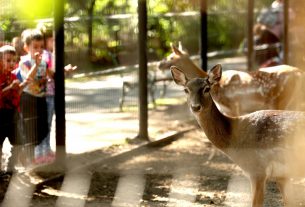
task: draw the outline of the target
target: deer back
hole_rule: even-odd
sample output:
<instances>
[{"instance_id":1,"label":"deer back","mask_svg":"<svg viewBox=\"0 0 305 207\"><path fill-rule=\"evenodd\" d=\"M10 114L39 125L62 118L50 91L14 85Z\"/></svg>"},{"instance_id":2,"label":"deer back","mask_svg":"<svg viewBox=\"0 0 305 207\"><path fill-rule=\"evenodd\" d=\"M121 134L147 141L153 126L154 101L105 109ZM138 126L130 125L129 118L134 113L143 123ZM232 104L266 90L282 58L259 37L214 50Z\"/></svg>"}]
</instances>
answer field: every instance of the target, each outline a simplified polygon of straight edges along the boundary
<instances>
[{"instance_id":1,"label":"deer back","mask_svg":"<svg viewBox=\"0 0 305 207\"><path fill-rule=\"evenodd\" d=\"M241 115L259 110L268 109L273 109L282 110L286 109L295 110L300 110L302 106L300 105L305 98L304 95L299 93L303 87L304 73L299 69L289 66L282 65L274 67L266 68L262 70L250 72L250 73L231 71L225 71L223 77L224 81L220 82L218 87L216 87L213 96L220 106L222 111L226 114L234 116Z\"/></svg>"}]
</instances>

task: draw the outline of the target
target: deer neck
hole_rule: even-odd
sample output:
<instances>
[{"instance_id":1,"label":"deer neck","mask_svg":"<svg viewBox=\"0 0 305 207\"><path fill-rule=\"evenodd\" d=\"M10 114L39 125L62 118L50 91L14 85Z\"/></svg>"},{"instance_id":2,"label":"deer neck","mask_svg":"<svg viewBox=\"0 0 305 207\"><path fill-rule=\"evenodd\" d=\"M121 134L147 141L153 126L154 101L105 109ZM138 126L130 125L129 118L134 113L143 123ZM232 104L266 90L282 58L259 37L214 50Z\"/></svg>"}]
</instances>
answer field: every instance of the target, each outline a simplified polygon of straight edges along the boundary
<instances>
[{"instance_id":1,"label":"deer neck","mask_svg":"<svg viewBox=\"0 0 305 207\"><path fill-rule=\"evenodd\" d=\"M183 71L185 74L189 79L201 77L203 78L208 76L207 73L197 66L190 58L191 57L183 57L180 62L177 62L177 66L181 69L183 69Z\"/></svg>"},{"instance_id":2,"label":"deer neck","mask_svg":"<svg viewBox=\"0 0 305 207\"><path fill-rule=\"evenodd\" d=\"M229 147L232 134L232 129L234 118L232 118L225 116L221 113L213 102L212 107L209 109L202 112L197 116L196 117L199 124L204 131L209 140L218 148L223 150Z\"/></svg>"}]
</instances>

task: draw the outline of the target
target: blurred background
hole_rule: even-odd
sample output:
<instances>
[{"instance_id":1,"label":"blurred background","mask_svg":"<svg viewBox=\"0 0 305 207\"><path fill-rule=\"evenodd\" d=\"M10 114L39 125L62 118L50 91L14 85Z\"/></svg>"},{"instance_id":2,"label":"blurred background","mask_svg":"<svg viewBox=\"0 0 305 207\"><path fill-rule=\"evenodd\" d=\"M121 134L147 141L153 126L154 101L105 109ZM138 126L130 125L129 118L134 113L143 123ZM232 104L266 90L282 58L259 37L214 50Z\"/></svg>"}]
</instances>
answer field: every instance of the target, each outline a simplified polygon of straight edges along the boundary
<instances>
[{"instance_id":1,"label":"blurred background","mask_svg":"<svg viewBox=\"0 0 305 207\"><path fill-rule=\"evenodd\" d=\"M89 145L88 137L97 137L90 145L98 147L104 141L109 144L120 142L127 137L133 138L138 135L139 105L139 82L138 64L139 60L138 19L138 0L68 0L62 3L64 7L64 64L74 64L79 68L65 79L65 105L67 129L67 151L73 152L69 139L75 139L75 135ZM271 6L272 0L247 1L243 0L211 0L207 1L191 0L149 0L145 3L147 7L147 35L148 87L148 107L150 111L163 109L171 105L186 103L184 97L180 89L174 86L167 71L158 70L159 61L171 54L171 43L177 46L179 42L195 63L200 66L201 49L201 34L206 33L206 48L207 66L206 70L216 63L222 63L224 69L249 70L257 69L260 65L255 65L249 69L249 58L247 54L247 41L249 34L249 22L255 26L260 15ZM53 22L54 12L52 0L39 1L1 0L0 26L1 32L1 44L11 44L14 37L20 37L23 30L41 25L53 29ZM304 59L303 54L304 41L302 24L304 16L301 8L302 2L295 0L290 0L286 4L289 16L286 20L286 36L278 39L280 51L278 54L279 62L285 63L302 68ZM155 137L167 130L155 125L148 115L148 130L151 137ZM206 4L207 21L205 27L207 31L201 31L202 1ZM114 120L120 120L121 126L118 130L116 125L110 124ZM53 139L55 135L53 126Z\"/></svg>"},{"instance_id":2,"label":"blurred background","mask_svg":"<svg viewBox=\"0 0 305 207\"><path fill-rule=\"evenodd\" d=\"M109 144L120 142L127 137L133 138L138 135L139 105L139 82L138 64L139 60L138 19L138 0L68 0L62 3L64 7L64 64L75 65L79 68L65 79L65 105L67 129L67 150L71 152L73 147L69 147L76 135L88 145L88 137L98 137L90 144L98 148L103 141ZM207 1L191 0L149 0L145 3L147 7L147 45L148 77L148 107L150 111L163 109L171 105L186 103L184 97L180 89L174 86L167 71L158 70L158 62L171 54L171 43L177 46L179 42L195 63L200 67L201 47L201 34L206 34L206 47L207 66L206 70L216 63L222 63L224 69L249 70L257 69L259 64L249 68L249 60L246 47L249 30L249 22L255 26L260 15L271 6L272 0L247 1L243 0L211 0ZM41 25L53 29L53 22L54 12L52 0L39 1L1 0L0 26L2 44L11 44L14 37L20 37L23 30ZM304 59L303 54L304 40L302 36L304 28L300 26L304 16L301 7L302 2L295 0L289 0L287 4L289 17L286 21L287 29L286 36L278 39L280 51L278 55L280 61L302 68ZM151 137L155 137L167 130L155 125L148 115L148 130ZM206 31L201 31L202 1L206 4L207 21L205 25ZM114 120L120 120L121 126L118 130L116 125L110 124ZM53 141L55 135L53 126Z\"/></svg>"},{"instance_id":3,"label":"blurred background","mask_svg":"<svg viewBox=\"0 0 305 207\"><path fill-rule=\"evenodd\" d=\"M225 71L231 69L245 71L257 70L271 61L270 65L287 64L303 69L305 40L304 31L304 2L300 0L285 0L285 7L279 11L284 18L281 33L271 45L275 52L275 56L264 58L269 49L264 45L258 46L252 43L253 57L249 56L249 37L255 38L254 26L261 22L274 0L118 0L66 0L61 2L64 12L64 43L63 47L64 65L70 64L78 67L74 72L65 76L64 83L64 106L55 106L64 109L64 134L56 124L59 119L55 117L51 129L51 146L53 151L57 150L56 142L62 138L67 156L94 152L112 146L124 146L147 131L147 136L143 138L149 142L161 139L180 132L189 130L197 125L189 111L183 91L173 83L168 68L160 70L159 62L172 54L171 44L177 46L191 58L198 67L207 70L216 64L221 63ZM0 0L0 45L12 44L14 38L19 37L24 30L41 26L54 30L54 0L39 1L29 0ZM147 97L141 95L140 72L143 68L139 63L142 57L140 51L138 6L140 2L145 4L147 19L147 41L143 43L146 47L147 58L144 62L147 66L147 84L145 88ZM188 149L186 142L181 144L187 148L182 152L189 152L191 148L200 146L207 149L211 146L205 141L205 145L201 146L199 140ZM81 165L96 158L104 157L99 153L81 159ZM10 152L10 145L6 139L3 150L6 160ZM231 166L223 170L229 173L237 169ZM230 162L218 154L215 156L225 163ZM205 152L205 160L214 155L209 152ZM142 104L143 98L147 100L147 110ZM220 176L219 180L227 180L230 175L226 174L227 177ZM171 150L172 155L181 154L175 150ZM227 189L227 183L223 184L222 188ZM144 163L150 161L146 156ZM200 137L197 130L195 136ZM80 165L77 161L74 167ZM201 154L195 150L196 155ZM206 22L202 20L206 16Z\"/></svg>"}]
</instances>

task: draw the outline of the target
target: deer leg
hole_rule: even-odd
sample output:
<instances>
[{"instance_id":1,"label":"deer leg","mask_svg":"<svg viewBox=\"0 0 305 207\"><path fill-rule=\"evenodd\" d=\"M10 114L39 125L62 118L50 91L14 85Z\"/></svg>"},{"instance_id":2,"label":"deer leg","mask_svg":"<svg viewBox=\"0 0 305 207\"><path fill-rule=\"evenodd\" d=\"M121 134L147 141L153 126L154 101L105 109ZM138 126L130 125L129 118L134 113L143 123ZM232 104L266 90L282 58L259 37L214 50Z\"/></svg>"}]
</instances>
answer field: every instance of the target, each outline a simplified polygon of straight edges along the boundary
<instances>
[{"instance_id":1,"label":"deer leg","mask_svg":"<svg viewBox=\"0 0 305 207\"><path fill-rule=\"evenodd\" d=\"M254 176L256 177L251 177L251 181L252 195L252 207L262 207L263 205L264 197L265 185L266 181L266 177L264 176Z\"/></svg>"},{"instance_id":2,"label":"deer leg","mask_svg":"<svg viewBox=\"0 0 305 207\"><path fill-rule=\"evenodd\" d=\"M279 178L275 180L277 181L276 182L282 195L284 206L293 206L292 200L293 200L291 196L292 196L292 185L288 178Z\"/></svg>"}]
</instances>

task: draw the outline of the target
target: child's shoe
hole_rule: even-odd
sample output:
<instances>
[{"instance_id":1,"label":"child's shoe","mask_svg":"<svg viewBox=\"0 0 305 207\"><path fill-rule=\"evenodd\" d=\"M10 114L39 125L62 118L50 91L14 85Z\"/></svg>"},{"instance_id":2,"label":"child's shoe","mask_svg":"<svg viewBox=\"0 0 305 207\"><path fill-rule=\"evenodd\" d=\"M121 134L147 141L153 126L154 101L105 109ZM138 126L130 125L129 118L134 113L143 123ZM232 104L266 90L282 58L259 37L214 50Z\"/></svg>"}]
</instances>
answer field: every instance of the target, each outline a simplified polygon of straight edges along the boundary
<instances>
[{"instance_id":1,"label":"child's shoe","mask_svg":"<svg viewBox=\"0 0 305 207\"><path fill-rule=\"evenodd\" d=\"M50 151L45 157L45 161L48 163L54 162L56 157L54 152Z\"/></svg>"}]
</instances>

